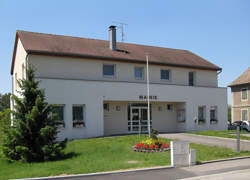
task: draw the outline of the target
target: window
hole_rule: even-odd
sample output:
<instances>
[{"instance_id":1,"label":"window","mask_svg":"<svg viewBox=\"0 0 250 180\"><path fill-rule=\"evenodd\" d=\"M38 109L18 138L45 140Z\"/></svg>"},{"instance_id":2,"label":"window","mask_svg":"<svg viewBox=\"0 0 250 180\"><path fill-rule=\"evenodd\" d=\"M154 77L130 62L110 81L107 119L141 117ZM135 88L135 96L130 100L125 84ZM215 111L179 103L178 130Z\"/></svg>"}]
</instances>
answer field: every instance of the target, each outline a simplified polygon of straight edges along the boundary
<instances>
[{"instance_id":1,"label":"window","mask_svg":"<svg viewBox=\"0 0 250 180\"><path fill-rule=\"evenodd\" d=\"M185 122L185 109L180 109L178 110L177 111L177 122Z\"/></svg>"},{"instance_id":2,"label":"window","mask_svg":"<svg viewBox=\"0 0 250 180\"><path fill-rule=\"evenodd\" d=\"M241 117L242 121L246 120L247 122L248 118L248 110L246 109L241 111L242 116Z\"/></svg>"},{"instance_id":3,"label":"window","mask_svg":"<svg viewBox=\"0 0 250 180\"><path fill-rule=\"evenodd\" d=\"M217 106L211 106L210 111L210 124L212 124L217 123L218 119L217 118Z\"/></svg>"},{"instance_id":4,"label":"window","mask_svg":"<svg viewBox=\"0 0 250 180\"><path fill-rule=\"evenodd\" d=\"M205 123L206 119L206 113L205 115L206 110L205 106L201 106L199 107L198 108L198 124Z\"/></svg>"},{"instance_id":5,"label":"window","mask_svg":"<svg viewBox=\"0 0 250 180\"><path fill-rule=\"evenodd\" d=\"M194 72L189 72L189 86L194 86Z\"/></svg>"},{"instance_id":6,"label":"window","mask_svg":"<svg viewBox=\"0 0 250 180\"><path fill-rule=\"evenodd\" d=\"M170 80L170 70L161 70L161 80Z\"/></svg>"},{"instance_id":7,"label":"window","mask_svg":"<svg viewBox=\"0 0 250 180\"><path fill-rule=\"evenodd\" d=\"M17 73L15 73L15 81L14 79L15 83L15 88L16 90L18 86Z\"/></svg>"},{"instance_id":8,"label":"window","mask_svg":"<svg viewBox=\"0 0 250 180\"><path fill-rule=\"evenodd\" d=\"M103 66L103 76L106 77L114 77L115 75L115 65L111 65L105 64Z\"/></svg>"},{"instance_id":9,"label":"window","mask_svg":"<svg viewBox=\"0 0 250 180\"><path fill-rule=\"evenodd\" d=\"M172 111L173 109L173 105L171 104L167 104L167 109L168 111Z\"/></svg>"},{"instance_id":10,"label":"window","mask_svg":"<svg viewBox=\"0 0 250 180\"><path fill-rule=\"evenodd\" d=\"M65 127L64 116L64 105L53 105L52 112L56 117L55 116L56 119L61 121L62 123L62 127Z\"/></svg>"},{"instance_id":11,"label":"window","mask_svg":"<svg viewBox=\"0 0 250 180\"><path fill-rule=\"evenodd\" d=\"M103 105L103 109L106 111L109 111L109 104L108 103L104 103Z\"/></svg>"},{"instance_id":12,"label":"window","mask_svg":"<svg viewBox=\"0 0 250 180\"><path fill-rule=\"evenodd\" d=\"M243 100L247 100L248 99L247 88L243 88L242 90L241 88L241 99Z\"/></svg>"},{"instance_id":13,"label":"window","mask_svg":"<svg viewBox=\"0 0 250 180\"><path fill-rule=\"evenodd\" d=\"M144 78L144 68L142 67L135 67L134 72L135 79L143 80Z\"/></svg>"},{"instance_id":14,"label":"window","mask_svg":"<svg viewBox=\"0 0 250 180\"><path fill-rule=\"evenodd\" d=\"M85 127L84 116L84 110L85 108L84 107L86 106L82 105L73 105L72 109L73 117L73 127Z\"/></svg>"},{"instance_id":15,"label":"window","mask_svg":"<svg viewBox=\"0 0 250 180\"><path fill-rule=\"evenodd\" d=\"M22 65L22 79L24 79L25 75L24 77L25 72L25 68L23 63Z\"/></svg>"}]
</instances>

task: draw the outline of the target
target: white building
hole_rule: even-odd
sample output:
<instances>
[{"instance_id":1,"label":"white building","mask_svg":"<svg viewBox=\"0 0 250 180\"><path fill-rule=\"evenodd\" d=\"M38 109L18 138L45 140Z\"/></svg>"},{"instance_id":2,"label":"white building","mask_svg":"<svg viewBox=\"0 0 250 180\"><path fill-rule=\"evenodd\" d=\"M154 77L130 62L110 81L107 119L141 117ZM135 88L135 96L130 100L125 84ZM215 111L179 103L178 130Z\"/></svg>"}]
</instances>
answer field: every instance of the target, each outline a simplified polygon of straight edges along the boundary
<instances>
[{"instance_id":1,"label":"white building","mask_svg":"<svg viewBox=\"0 0 250 180\"><path fill-rule=\"evenodd\" d=\"M116 30L114 26L110 26L109 30L110 36L110 41L37 33L22 31L17 31L13 55L11 71L13 82L12 86L13 94L17 94L18 87L17 80L25 77L25 68L29 63L36 68L36 79L41 80L40 87L46 89L47 102L59 105L56 109L60 118L66 124L61 129L59 138L67 137L68 139L93 137L117 134L137 133L140 129L143 133L147 131L146 76L146 54L149 53L150 100L151 126L161 132L177 132L199 130L225 130L227 126L227 90L218 86L218 75L221 68L186 50L182 50L125 43L116 43Z\"/></svg>"}]
</instances>

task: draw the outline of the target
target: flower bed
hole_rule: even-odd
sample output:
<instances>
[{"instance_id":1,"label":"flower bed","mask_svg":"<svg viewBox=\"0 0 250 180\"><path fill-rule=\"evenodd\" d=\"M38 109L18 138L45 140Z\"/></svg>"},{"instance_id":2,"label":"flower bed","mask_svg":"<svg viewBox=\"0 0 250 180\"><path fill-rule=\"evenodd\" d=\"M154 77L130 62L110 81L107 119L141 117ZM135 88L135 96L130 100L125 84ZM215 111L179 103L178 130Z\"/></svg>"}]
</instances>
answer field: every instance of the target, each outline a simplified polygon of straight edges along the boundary
<instances>
[{"instance_id":1,"label":"flower bed","mask_svg":"<svg viewBox=\"0 0 250 180\"><path fill-rule=\"evenodd\" d=\"M143 141L139 143L138 143L134 146L132 148L134 151L139 152L161 152L168 151L170 149L169 144L167 144L164 142L159 141L159 140L148 139Z\"/></svg>"}]
</instances>

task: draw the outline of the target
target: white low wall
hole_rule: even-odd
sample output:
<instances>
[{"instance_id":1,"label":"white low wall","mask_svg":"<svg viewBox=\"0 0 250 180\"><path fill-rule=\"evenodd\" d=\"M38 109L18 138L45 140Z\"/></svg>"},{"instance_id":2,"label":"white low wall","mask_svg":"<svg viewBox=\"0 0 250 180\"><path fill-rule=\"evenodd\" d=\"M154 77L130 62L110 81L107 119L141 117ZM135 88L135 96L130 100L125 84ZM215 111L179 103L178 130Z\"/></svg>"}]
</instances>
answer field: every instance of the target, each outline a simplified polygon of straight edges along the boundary
<instances>
[{"instance_id":1,"label":"white low wall","mask_svg":"<svg viewBox=\"0 0 250 180\"><path fill-rule=\"evenodd\" d=\"M40 86L46 89L47 102L54 104L65 104L65 113L66 127L62 129L59 138L66 137L70 139L103 136L104 134L103 105L103 101L127 101L132 102L137 101L146 101L139 98L140 95L146 95L146 84L136 83L113 82L95 81L74 80L52 79L37 79L41 80ZM182 131L199 130L212 129L223 130L227 129L227 95L226 88L217 88L195 87L171 85L153 84L150 87L150 95L157 96L156 102L185 102L186 114L186 121L183 123L177 123L177 127L176 131ZM86 104L86 127L82 128L72 128L72 104ZM195 124L194 119L198 114L198 106L203 106L206 106L206 117L207 123L202 125ZM218 110L218 124L210 125L209 120L210 119L209 110L210 106L217 106Z\"/></svg>"}]
</instances>

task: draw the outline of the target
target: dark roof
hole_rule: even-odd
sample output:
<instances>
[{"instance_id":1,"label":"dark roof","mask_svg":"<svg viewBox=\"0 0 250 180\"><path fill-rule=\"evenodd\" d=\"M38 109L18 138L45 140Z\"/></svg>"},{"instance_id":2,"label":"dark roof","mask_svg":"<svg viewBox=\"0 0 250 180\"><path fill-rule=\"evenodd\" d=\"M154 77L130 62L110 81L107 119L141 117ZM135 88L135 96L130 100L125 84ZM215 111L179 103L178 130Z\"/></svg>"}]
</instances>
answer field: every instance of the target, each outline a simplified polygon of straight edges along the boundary
<instances>
[{"instance_id":1,"label":"dark roof","mask_svg":"<svg viewBox=\"0 0 250 180\"><path fill-rule=\"evenodd\" d=\"M246 84L250 84L250 66L248 69L235 80L229 85L229 87L241 85Z\"/></svg>"},{"instance_id":2,"label":"dark roof","mask_svg":"<svg viewBox=\"0 0 250 180\"><path fill-rule=\"evenodd\" d=\"M13 72L15 57L16 45L18 37L19 37L27 53L34 54L54 55L59 56L85 57L98 59L117 60L127 62L145 63L145 56L148 52L149 56L149 63L154 64L174 66L195 68L211 70L221 70L221 68L196 55L189 51L176 49L142 45L125 43L117 43L117 51L113 51L109 49L109 41L83 38L67 36L57 35L38 33L23 31L17 31L16 36L15 48L14 49L12 61L11 75Z\"/></svg>"}]
</instances>

